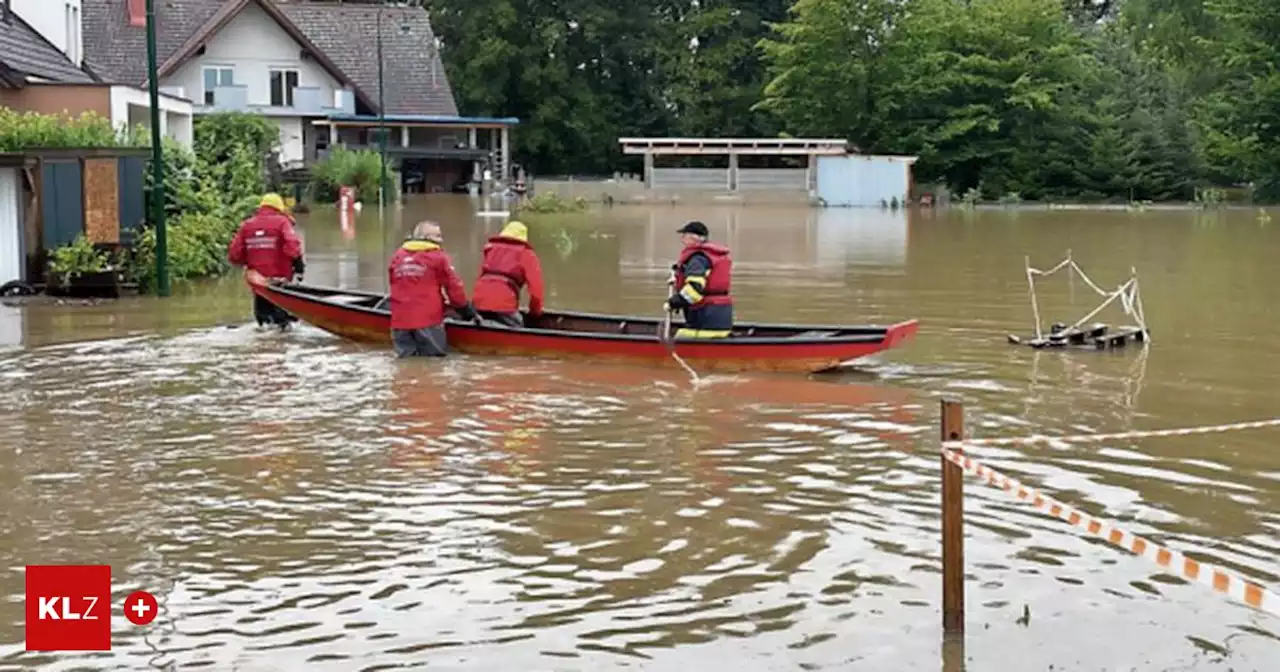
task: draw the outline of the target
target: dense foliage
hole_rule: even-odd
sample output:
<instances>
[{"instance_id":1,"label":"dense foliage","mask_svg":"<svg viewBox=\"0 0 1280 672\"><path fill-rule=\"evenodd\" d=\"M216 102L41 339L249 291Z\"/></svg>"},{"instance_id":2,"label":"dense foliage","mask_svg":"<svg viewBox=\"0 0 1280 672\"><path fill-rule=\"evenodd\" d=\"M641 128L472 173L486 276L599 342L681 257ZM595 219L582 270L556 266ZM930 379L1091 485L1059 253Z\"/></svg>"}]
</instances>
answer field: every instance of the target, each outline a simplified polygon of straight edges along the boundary
<instances>
[{"instance_id":1,"label":"dense foliage","mask_svg":"<svg viewBox=\"0 0 1280 672\"><path fill-rule=\"evenodd\" d=\"M516 116L524 120L516 133L516 159L537 173L599 173L639 169L634 157L621 157L616 138L629 136L742 137L775 135L845 137L864 152L918 154L917 182L944 181L956 194L975 189L986 198L1158 200L1194 198L1199 188L1253 183L1259 197L1280 198L1280 15L1280 4L1266 0L800 0L735 0L539 3L529 0L433 0L429 4L459 105L468 114Z\"/></svg>"},{"instance_id":2,"label":"dense foliage","mask_svg":"<svg viewBox=\"0 0 1280 672\"><path fill-rule=\"evenodd\" d=\"M337 202L339 187L344 186L354 187L357 201L377 203L382 167L382 159L380 153L369 150L349 150L343 147L335 147L324 160L315 164L311 169L310 198L319 202L330 203ZM394 202L396 195L397 173L388 165L387 170L388 189L386 196L387 202Z\"/></svg>"},{"instance_id":3,"label":"dense foliage","mask_svg":"<svg viewBox=\"0 0 1280 672\"><path fill-rule=\"evenodd\" d=\"M219 113L198 117L194 124L193 152L171 142L164 142L166 234L171 280L191 279L220 274L228 269L227 248L241 221L253 212L267 187L263 163L278 142L278 130L272 122L260 116L241 113ZM155 279L155 229L149 225L134 244L126 265L127 274L142 287L150 289ZM152 174L148 168L147 183L151 188Z\"/></svg>"},{"instance_id":4,"label":"dense foliage","mask_svg":"<svg viewBox=\"0 0 1280 672\"><path fill-rule=\"evenodd\" d=\"M31 112L19 112L7 107L0 107L0 152L16 152L33 149L105 148L127 146L139 146L145 144L144 136L130 132L118 132L107 119L93 113L86 113L77 117L69 117L65 115L48 115Z\"/></svg>"}]
</instances>

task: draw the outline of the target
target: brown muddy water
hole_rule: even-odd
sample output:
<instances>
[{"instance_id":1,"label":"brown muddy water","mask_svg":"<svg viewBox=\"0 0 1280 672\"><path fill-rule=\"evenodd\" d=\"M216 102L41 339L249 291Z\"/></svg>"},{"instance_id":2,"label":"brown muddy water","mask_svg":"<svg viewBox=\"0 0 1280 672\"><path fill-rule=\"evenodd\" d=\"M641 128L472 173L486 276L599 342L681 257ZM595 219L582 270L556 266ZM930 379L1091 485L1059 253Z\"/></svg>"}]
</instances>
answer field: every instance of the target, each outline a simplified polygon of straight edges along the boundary
<instances>
[{"instance_id":1,"label":"brown muddy water","mask_svg":"<svg viewBox=\"0 0 1280 672\"><path fill-rule=\"evenodd\" d=\"M1279 227L1246 213L889 212L666 207L611 209L589 217L531 221L554 308L655 315L680 223L699 217L735 249L739 320L872 324L919 317L919 339L836 378L732 375L695 388L680 371L458 356L443 362L403 362L305 326L289 334L257 331L239 278L180 288L172 299L139 298L92 306L0 307L0 507L0 669L373 670L423 667L464 670L688 670L728 664L743 670L1280 670L1280 621L1165 574L971 480L967 493L968 636L962 662L943 657L940 628L938 398L964 400L973 434L1100 433L1279 417L1275 384L1280 370ZM1280 429L1207 436L974 450L991 465L1140 534L1280 589ZM1022 257L1045 269L1070 250L1098 282L1113 288L1136 266L1154 341L1149 351L1040 353L1004 341L1031 328ZM329 211L302 220L310 283L381 289L387 256L414 221L427 216L444 221L447 246L471 285L483 241L503 220L475 217L466 197L436 197L390 212L385 227L370 210L345 234ZM39 654L23 652L23 564L110 563L115 588L114 650L106 654ZM1097 304L1082 283L1058 275L1040 289L1046 321L1072 321ZM123 619L119 602L136 587L156 593L162 613L150 627L136 628Z\"/></svg>"}]
</instances>

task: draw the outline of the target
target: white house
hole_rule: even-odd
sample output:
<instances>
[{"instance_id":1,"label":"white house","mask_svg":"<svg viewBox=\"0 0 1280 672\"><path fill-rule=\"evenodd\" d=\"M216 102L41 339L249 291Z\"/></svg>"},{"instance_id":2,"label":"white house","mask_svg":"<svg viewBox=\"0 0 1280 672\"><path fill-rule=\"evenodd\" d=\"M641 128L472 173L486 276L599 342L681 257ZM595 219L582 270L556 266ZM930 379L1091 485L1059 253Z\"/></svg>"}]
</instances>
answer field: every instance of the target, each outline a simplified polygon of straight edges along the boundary
<instances>
[{"instance_id":1,"label":"white house","mask_svg":"<svg viewBox=\"0 0 1280 672\"><path fill-rule=\"evenodd\" d=\"M158 73L163 90L194 100L196 115L224 111L248 111L270 119L280 127L280 160L286 167L318 160L333 146L368 147L378 145L378 127L386 123L389 154L409 176L406 181L425 190L449 189L488 166L498 176L509 175L509 128L519 121L511 118L472 118L459 115L425 8L397 5L261 0L165 0L156 3ZM83 0L85 19L85 54L89 67L118 81L146 85L145 0Z\"/></svg>"},{"instance_id":2,"label":"white house","mask_svg":"<svg viewBox=\"0 0 1280 672\"><path fill-rule=\"evenodd\" d=\"M8 71L7 82L0 82L0 105L14 109L49 114L63 113L75 116L92 111L111 120L117 128L150 124L150 106L148 92L134 83L112 81L99 76L85 64L82 0L0 0L0 23L0 71ZM161 130L166 136L190 146L192 139L192 106L190 101L170 93L160 96Z\"/></svg>"},{"instance_id":3,"label":"white house","mask_svg":"<svg viewBox=\"0 0 1280 672\"><path fill-rule=\"evenodd\" d=\"M296 27L269 3L243 2L238 11L208 28L199 47L174 54L160 66L162 87L194 99L197 113L226 110L250 110L266 116L280 127L280 160L283 165L300 164L306 156L304 148L314 144L312 122L335 112L354 113L355 93L341 73Z\"/></svg>"}]
</instances>

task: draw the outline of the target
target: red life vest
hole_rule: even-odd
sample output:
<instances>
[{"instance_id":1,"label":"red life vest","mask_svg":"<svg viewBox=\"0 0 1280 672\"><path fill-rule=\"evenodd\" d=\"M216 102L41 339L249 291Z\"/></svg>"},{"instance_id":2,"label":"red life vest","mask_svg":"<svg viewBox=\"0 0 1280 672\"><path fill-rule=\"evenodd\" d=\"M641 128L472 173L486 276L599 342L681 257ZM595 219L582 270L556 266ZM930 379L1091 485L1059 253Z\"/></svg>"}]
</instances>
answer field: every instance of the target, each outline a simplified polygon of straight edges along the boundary
<instances>
[{"instance_id":1,"label":"red life vest","mask_svg":"<svg viewBox=\"0 0 1280 672\"><path fill-rule=\"evenodd\" d=\"M732 264L729 248L715 243L704 242L700 244L684 247L677 263L676 276L676 291L683 287L686 281L684 270L687 263L697 253L703 254L711 261L711 269L707 275L705 287L697 288L704 298L697 305L732 305L731 288Z\"/></svg>"}]
</instances>

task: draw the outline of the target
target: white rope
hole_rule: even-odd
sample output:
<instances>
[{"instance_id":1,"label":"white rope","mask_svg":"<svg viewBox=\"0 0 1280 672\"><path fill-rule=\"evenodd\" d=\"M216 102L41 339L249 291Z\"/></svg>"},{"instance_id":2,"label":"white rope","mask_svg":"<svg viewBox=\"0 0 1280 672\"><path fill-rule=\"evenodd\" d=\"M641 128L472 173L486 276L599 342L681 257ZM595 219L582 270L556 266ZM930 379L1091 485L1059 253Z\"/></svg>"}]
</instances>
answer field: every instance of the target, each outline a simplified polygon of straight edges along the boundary
<instances>
[{"instance_id":1,"label":"white rope","mask_svg":"<svg viewBox=\"0 0 1280 672\"><path fill-rule=\"evenodd\" d=\"M1046 271L1031 267L1029 257L1024 257L1035 326L1035 340L1043 340L1040 314L1035 286L1035 276L1048 277L1065 268L1072 273L1077 273L1086 285L1105 300L1098 307L1068 327L1068 329L1077 329L1099 313L1118 298L1124 314L1133 318L1137 321L1146 343L1150 343L1149 336L1138 290L1138 282L1135 269L1131 269L1131 277L1127 282L1112 291L1103 290L1074 260L1072 252L1068 250L1067 257L1052 268Z\"/></svg>"},{"instance_id":2,"label":"white rope","mask_svg":"<svg viewBox=\"0 0 1280 672\"><path fill-rule=\"evenodd\" d=\"M997 446L1028 445L1054 442L1077 443L1097 443L1106 441L1145 438L1199 435L1241 430L1275 427L1280 426L1280 418L1218 425L1156 430L1141 430L1117 433L1058 436L1034 435L1019 437L972 439L943 442L944 448L962 448L968 446Z\"/></svg>"},{"instance_id":3,"label":"white rope","mask_svg":"<svg viewBox=\"0 0 1280 672\"><path fill-rule=\"evenodd\" d=\"M1029 256L1024 257L1026 273L1029 287L1029 293L1032 304L1034 320L1036 340L1041 340L1043 337L1041 329L1041 319L1038 308L1038 300L1036 294L1033 273L1038 272L1029 265Z\"/></svg>"},{"instance_id":4,"label":"white rope","mask_svg":"<svg viewBox=\"0 0 1280 672\"><path fill-rule=\"evenodd\" d=\"M1080 326L1099 313L1118 298L1122 299L1122 306L1125 306L1123 299L1126 295L1126 293L1135 281L1130 280L1115 291L1095 309L1071 325L1068 329L1074 329ZM1126 315L1131 314L1131 311L1126 307L1124 311Z\"/></svg>"}]
</instances>

